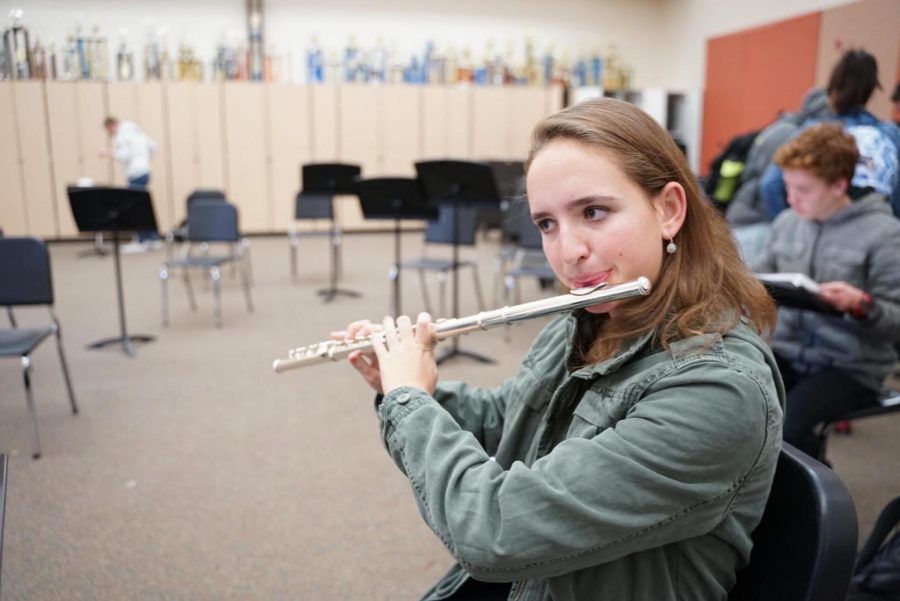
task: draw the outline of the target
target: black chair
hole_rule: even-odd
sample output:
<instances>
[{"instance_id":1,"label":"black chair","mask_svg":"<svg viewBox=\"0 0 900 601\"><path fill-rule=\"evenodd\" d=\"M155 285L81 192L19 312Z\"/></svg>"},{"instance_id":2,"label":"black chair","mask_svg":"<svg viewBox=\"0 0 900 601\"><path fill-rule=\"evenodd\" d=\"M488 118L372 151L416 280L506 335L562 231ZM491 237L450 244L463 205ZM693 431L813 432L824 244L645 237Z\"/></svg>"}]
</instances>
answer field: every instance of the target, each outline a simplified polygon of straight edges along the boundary
<instances>
[{"instance_id":1,"label":"black chair","mask_svg":"<svg viewBox=\"0 0 900 601\"><path fill-rule=\"evenodd\" d=\"M317 237L328 236L335 250L335 261L336 279L339 279L342 269L342 263L340 249L342 238L342 233L338 223L334 220L332 199L332 195L305 193L301 191L295 195L295 204L294 219L310 221L314 224L314 228L323 225L328 229L314 229L307 231L300 231L295 224L291 225L288 232L290 253L291 278L296 279L298 274L297 263L297 254L301 237Z\"/></svg>"},{"instance_id":2,"label":"black chair","mask_svg":"<svg viewBox=\"0 0 900 601\"><path fill-rule=\"evenodd\" d=\"M165 238L167 246L167 259L171 259L174 253L173 246L176 242L182 243L187 241L189 219L186 217L178 226L167 232ZM186 199L186 204L187 214L189 214L191 205L198 200L207 200L223 202L227 201L225 194L221 190L203 189L198 189L191 192Z\"/></svg>"},{"instance_id":3,"label":"black chair","mask_svg":"<svg viewBox=\"0 0 900 601\"><path fill-rule=\"evenodd\" d=\"M420 258L400 263L400 269L415 269L419 275L426 311L434 315L427 289L425 272L437 272L440 291L440 308L437 317L452 317L446 314L446 282L448 274L465 267L471 267L479 310L484 310L484 302L477 267L477 260L457 260L427 256L429 245L454 245L454 214L459 218L457 245L462 246L474 246L478 221L478 209L471 207L458 207L455 211L451 205L447 203L440 205L438 219L429 221L425 232L426 254ZM389 278L393 276L393 271Z\"/></svg>"},{"instance_id":4,"label":"black chair","mask_svg":"<svg viewBox=\"0 0 900 601\"><path fill-rule=\"evenodd\" d=\"M49 253L45 244L35 238L1 238L0 243L0 305L7 305L12 328L0 329L0 357L21 357L27 405L33 427L33 458L38 459L41 455L37 418L31 387L32 360L31 353L52 334L56 337L59 356L73 414L77 414L78 410L62 346L60 324L52 309L54 301ZM26 305L48 305L52 324L40 327L18 327L11 307Z\"/></svg>"},{"instance_id":5,"label":"black chair","mask_svg":"<svg viewBox=\"0 0 900 601\"><path fill-rule=\"evenodd\" d=\"M510 267L506 271L504 278L504 302L508 304L513 290L515 295L515 303L521 302L521 292L519 281L523 278L536 278L542 283L555 281L556 277L543 251L541 232L530 220L530 216L526 214L515 221L518 225L517 248L513 256Z\"/></svg>"},{"instance_id":6,"label":"black chair","mask_svg":"<svg viewBox=\"0 0 900 601\"><path fill-rule=\"evenodd\" d=\"M827 444L828 436L834 431L836 423L880 416L900 412L900 391L885 389L880 394L877 405L853 411L822 424L817 433L818 445L818 459L826 463Z\"/></svg>"},{"instance_id":7,"label":"black chair","mask_svg":"<svg viewBox=\"0 0 900 601\"><path fill-rule=\"evenodd\" d=\"M857 518L854 504L845 485L832 470L785 442L780 454L772 488L761 522L753 534L753 547L749 564L737 573L737 582L728 597L729 601L844 601L849 585L855 558L857 542Z\"/></svg>"},{"instance_id":8,"label":"black chair","mask_svg":"<svg viewBox=\"0 0 900 601\"><path fill-rule=\"evenodd\" d=\"M248 310L252 313L253 307L250 292L250 278L249 255L239 233L237 208L230 203L217 200L199 200L191 204L188 219L189 223L187 245L179 258L165 261L160 269L160 276L162 292L162 326L168 326L168 294L167 285L170 269L182 268L184 275L183 279L192 311L196 311L196 303L188 274L189 268L199 268L208 271L212 282L214 297L214 315L217 328L221 326L221 298L220 283L222 266L229 263L236 264L239 268L239 272ZM203 255L192 254L192 245L197 244L206 244L223 243L228 246L228 252L223 254L209 254L208 247Z\"/></svg>"},{"instance_id":9,"label":"black chair","mask_svg":"<svg viewBox=\"0 0 900 601\"><path fill-rule=\"evenodd\" d=\"M5 454L0 453L0 595L2 595L2 566L3 544L3 538L5 511L6 488L7 484L8 458Z\"/></svg>"}]
</instances>

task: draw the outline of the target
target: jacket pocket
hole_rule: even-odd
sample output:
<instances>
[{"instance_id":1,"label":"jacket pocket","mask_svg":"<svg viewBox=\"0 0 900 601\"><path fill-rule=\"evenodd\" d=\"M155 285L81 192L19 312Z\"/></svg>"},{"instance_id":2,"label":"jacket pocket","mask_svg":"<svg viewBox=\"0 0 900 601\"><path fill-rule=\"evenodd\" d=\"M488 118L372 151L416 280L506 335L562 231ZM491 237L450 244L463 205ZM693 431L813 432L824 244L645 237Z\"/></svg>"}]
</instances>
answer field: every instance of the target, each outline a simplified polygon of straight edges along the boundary
<instances>
[{"instance_id":1,"label":"jacket pocket","mask_svg":"<svg viewBox=\"0 0 900 601\"><path fill-rule=\"evenodd\" d=\"M591 438L606 429L614 426L619 420L623 419L630 405L622 391L618 391L604 387L596 387L586 391L583 395L573 413L573 417L567 438Z\"/></svg>"},{"instance_id":2,"label":"jacket pocket","mask_svg":"<svg viewBox=\"0 0 900 601\"><path fill-rule=\"evenodd\" d=\"M866 289L866 266L867 254L860 250L843 248L839 246L833 246L823 250L821 263L817 271L819 282L834 281L843 281L862 289Z\"/></svg>"}]
</instances>

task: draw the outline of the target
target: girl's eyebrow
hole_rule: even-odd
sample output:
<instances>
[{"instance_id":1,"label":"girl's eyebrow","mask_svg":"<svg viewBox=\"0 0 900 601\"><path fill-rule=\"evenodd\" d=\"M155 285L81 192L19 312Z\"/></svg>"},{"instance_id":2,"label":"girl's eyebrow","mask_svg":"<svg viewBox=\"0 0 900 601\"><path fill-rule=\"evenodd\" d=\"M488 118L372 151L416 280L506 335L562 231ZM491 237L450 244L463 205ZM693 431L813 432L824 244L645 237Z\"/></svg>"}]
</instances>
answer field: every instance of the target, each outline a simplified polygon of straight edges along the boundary
<instances>
[{"instance_id":1,"label":"girl's eyebrow","mask_svg":"<svg viewBox=\"0 0 900 601\"><path fill-rule=\"evenodd\" d=\"M564 211L567 212L584 207L588 205L613 201L618 201L617 197L606 195L593 195L584 197L571 201L564 207ZM551 216L549 212L543 211L539 211L531 214L532 221L536 222Z\"/></svg>"}]
</instances>

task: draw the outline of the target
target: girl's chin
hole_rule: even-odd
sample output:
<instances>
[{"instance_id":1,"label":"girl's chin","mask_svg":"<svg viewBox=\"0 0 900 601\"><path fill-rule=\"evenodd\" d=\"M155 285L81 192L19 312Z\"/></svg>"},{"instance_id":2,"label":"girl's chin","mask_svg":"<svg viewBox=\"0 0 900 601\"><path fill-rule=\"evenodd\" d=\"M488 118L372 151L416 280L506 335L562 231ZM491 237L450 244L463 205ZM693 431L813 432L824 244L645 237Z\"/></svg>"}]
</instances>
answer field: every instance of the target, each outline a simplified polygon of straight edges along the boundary
<instances>
[{"instance_id":1,"label":"girl's chin","mask_svg":"<svg viewBox=\"0 0 900 601\"><path fill-rule=\"evenodd\" d=\"M588 313L597 314L603 314L608 313L616 306L617 302L610 302L606 303L600 304L586 307L585 309Z\"/></svg>"}]
</instances>

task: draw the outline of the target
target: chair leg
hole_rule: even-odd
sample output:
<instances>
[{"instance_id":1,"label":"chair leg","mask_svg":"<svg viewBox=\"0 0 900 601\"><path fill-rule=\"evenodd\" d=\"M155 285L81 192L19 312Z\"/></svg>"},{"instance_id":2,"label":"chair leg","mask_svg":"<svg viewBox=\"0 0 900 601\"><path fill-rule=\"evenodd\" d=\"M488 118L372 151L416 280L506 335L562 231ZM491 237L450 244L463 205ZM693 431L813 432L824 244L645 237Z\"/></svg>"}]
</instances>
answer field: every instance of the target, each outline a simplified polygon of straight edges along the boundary
<instances>
[{"instance_id":1,"label":"chair leg","mask_svg":"<svg viewBox=\"0 0 900 601\"><path fill-rule=\"evenodd\" d=\"M443 317L441 316L435 316L432 310L432 306L430 301L430 297L428 291L424 270L418 269L418 273L420 281L420 286L422 291L425 308L426 312L427 312L434 317Z\"/></svg>"},{"instance_id":2,"label":"chair leg","mask_svg":"<svg viewBox=\"0 0 900 601\"><path fill-rule=\"evenodd\" d=\"M242 286L244 291L248 312L253 313L254 309L252 301L250 287L251 285L249 271L249 263L245 264L244 260L240 260L242 264L240 270ZM250 259L247 256L245 260Z\"/></svg>"},{"instance_id":3,"label":"chair leg","mask_svg":"<svg viewBox=\"0 0 900 601\"><path fill-rule=\"evenodd\" d=\"M220 281L221 276L219 268L214 267L210 269L214 298L214 318L216 327L222 327L221 310L221 304Z\"/></svg>"},{"instance_id":4,"label":"chair leg","mask_svg":"<svg viewBox=\"0 0 900 601\"><path fill-rule=\"evenodd\" d=\"M164 264L160 269L161 295L161 312L162 326L167 328L168 324L168 272L167 268Z\"/></svg>"},{"instance_id":5,"label":"chair leg","mask_svg":"<svg viewBox=\"0 0 900 601\"><path fill-rule=\"evenodd\" d=\"M481 287L479 274L477 267L473 262L472 271L477 300L478 302L479 311L484 311L485 307L482 289Z\"/></svg>"},{"instance_id":6,"label":"chair leg","mask_svg":"<svg viewBox=\"0 0 900 601\"><path fill-rule=\"evenodd\" d=\"M459 317L457 316L448 316L446 308L446 288L447 274L443 272L438 272L439 294L439 312L438 318Z\"/></svg>"},{"instance_id":7,"label":"chair leg","mask_svg":"<svg viewBox=\"0 0 900 601\"><path fill-rule=\"evenodd\" d=\"M241 241L241 254L245 266L248 286L253 286L253 273L251 255L250 241L245 239Z\"/></svg>"},{"instance_id":8,"label":"chair leg","mask_svg":"<svg viewBox=\"0 0 900 601\"><path fill-rule=\"evenodd\" d=\"M183 273L183 279L186 291L189 301L189 305L192 312L195 312L197 309L196 299L195 298L190 279L188 268L184 268Z\"/></svg>"},{"instance_id":9,"label":"chair leg","mask_svg":"<svg viewBox=\"0 0 900 601\"><path fill-rule=\"evenodd\" d=\"M291 276L293 280L297 279L298 272L297 267L297 256L299 240L298 236L292 234L289 239L290 257L290 264Z\"/></svg>"},{"instance_id":10,"label":"chair leg","mask_svg":"<svg viewBox=\"0 0 900 601\"><path fill-rule=\"evenodd\" d=\"M40 442L36 412L32 394L30 372L31 374L31 361L29 355L23 355L21 358L23 370L23 376L26 395L26 400L27 406L32 423L33 431L33 450L32 457L38 460L41 456Z\"/></svg>"},{"instance_id":11,"label":"chair leg","mask_svg":"<svg viewBox=\"0 0 900 601\"><path fill-rule=\"evenodd\" d=\"M57 321L54 326L57 343L58 352L66 386L73 414L78 415L78 409L70 378L66 360L64 354L62 343L61 328Z\"/></svg>"}]
</instances>

